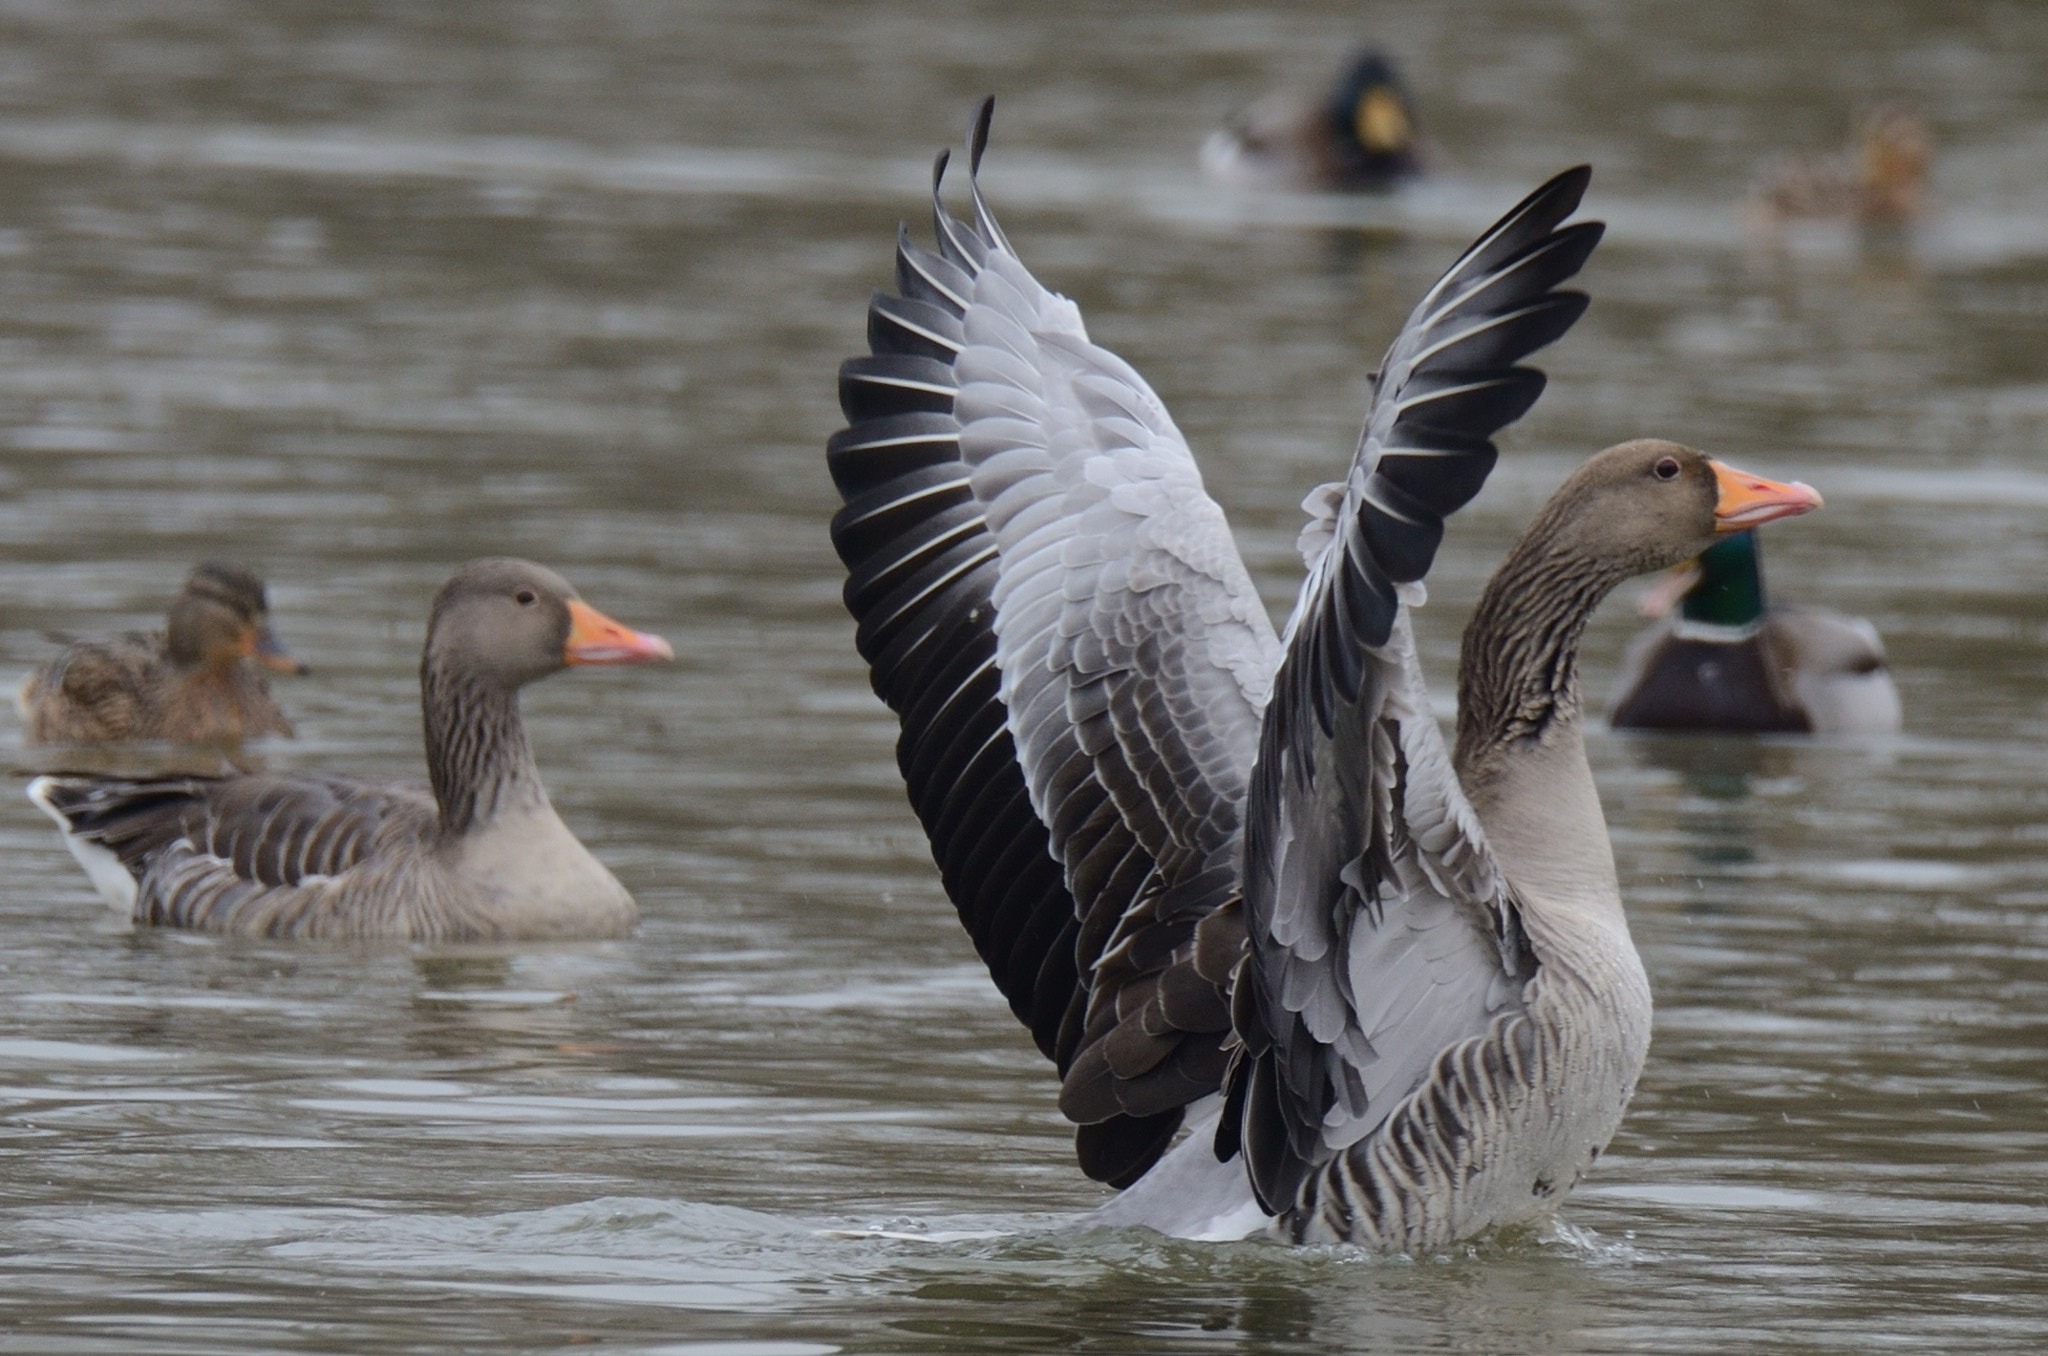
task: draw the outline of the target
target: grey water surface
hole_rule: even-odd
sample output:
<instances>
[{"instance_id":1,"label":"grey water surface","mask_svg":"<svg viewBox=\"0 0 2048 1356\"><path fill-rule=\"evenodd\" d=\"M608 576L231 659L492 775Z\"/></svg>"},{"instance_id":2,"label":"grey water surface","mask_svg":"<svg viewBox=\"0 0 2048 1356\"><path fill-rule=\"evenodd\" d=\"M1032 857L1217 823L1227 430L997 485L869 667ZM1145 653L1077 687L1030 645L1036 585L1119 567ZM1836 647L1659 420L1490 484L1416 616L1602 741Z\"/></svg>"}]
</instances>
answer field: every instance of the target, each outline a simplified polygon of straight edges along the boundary
<instances>
[{"instance_id":1,"label":"grey water surface","mask_svg":"<svg viewBox=\"0 0 2048 1356\"><path fill-rule=\"evenodd\" d=\"M82 632L149 626L192 561L228 554L268 575L278 626L316 671L280 687L304 737L262 751L271 765L417 773L416 652L432 590L465 557L514 552L555 564L601 609L676 642L675 666L563 674L528 694L533 739L562 813L640 897L646 921L623 942L465 949L302 947L131 931L107 912L16 784L0 804L0 1352L610 1351L776 1356L839 1352L2026 1352L2048 1345L2048 130L2048 10L2035 5L1461 0L1272 6L610 0L442 5L266 0L0 5L0 681ZM1103 1194L1075 1171L1051 1080L953 921L892 766L893 721L869 693L839 601L822 447L899 219L922 231L929 163L986 91L1000 96L985 184L1023 258L1149 378L1175 412L1277 613L1292 600L1300 496L1345 464L1377 356L1420 291L1485 221L1565 164L1596 166L1587 211L1614 224L1583 278L1596 304L1542 363L1553 377L1480 500L1451 524L1420 628L1446 712L1461 621L1512 534L1577 459L1623 437L1661 433L1824 491L1827 510L1768 532L1773 588L1871 618L1887 637L1908 713L1903 735L1871 744L1591 738L1633 923L1659 1002L1655 1044L1632 1114L1555 1229L1408 1261L1073 1228ZM1365 37L1405 59L1440 173L1397 201L1233 198L1196 177L1205 130L1270 87L1306 88ZM1867 242L1825 225L1760 239L1738 203L1773 153L1841 145L1857 108L1896 94L1919 100L1937 143L1931 221L1910 239ZM1593 706L1636 619L1626 592L1597 617L1586 650Z\"/></svg>"}]
</instances>

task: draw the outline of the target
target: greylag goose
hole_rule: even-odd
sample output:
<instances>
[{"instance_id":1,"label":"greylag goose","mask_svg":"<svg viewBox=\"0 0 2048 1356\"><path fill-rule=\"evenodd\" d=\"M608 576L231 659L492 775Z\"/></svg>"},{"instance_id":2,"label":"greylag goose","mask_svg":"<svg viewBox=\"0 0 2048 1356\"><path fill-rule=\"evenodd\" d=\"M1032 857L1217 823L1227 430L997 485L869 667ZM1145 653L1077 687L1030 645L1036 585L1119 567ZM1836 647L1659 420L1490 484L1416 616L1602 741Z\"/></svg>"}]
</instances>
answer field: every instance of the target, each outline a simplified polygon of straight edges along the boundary
<instances>
[{"instance_id":1,"label":"greylag goose","mask_svg":"<svg viewBox=\"0 0 2048 1356\"><path fill-rule=\"evenodd\" d=\"M529 562L494 557L465 564L440 590L432 607L420 670L429 785L312 774L257 773L221 778L112 779L53 775L33 780L27 792L62 828L67 844L108 902L139 923L286 938L381 938L436 941L614 935L632 926L637 910L629 894L568 830L550 804L526 740L517 697L522 686L572 665L633 663L674 657L667 641L623 627L584 603L561 575Z\"/></svg>"},{"instance_id":2,"label":"greylag goose","mask_svg":"<svg viewBox=\"0 0 2048 1356\"><path fill-rule=\"evenodd\" d=\"M1389 57L1370 47L1357 53L1340 71L1320 103L1305 106L1285 96L1271 96L1234 115L1205 141L1199 158L1206 173L1219 180L1254 188L1325 189L1384 192L1420 174L1422 166L1411 101Z\"/></svg>"},{"instance_id":3,"label":"greylag goose","mask_svg":"<svg viewBox=\"0 0 2048 1356\"><path fill-rule=\"evenodd\" d=\"M247 568L224 562L205 562L192 569L169 610L165 632L76 641L30 674L16 695L28 744L90 744L141 741L231 745L263 735L293 736L293 727L273 698L261 668L285 674L305 671L272 631L264 582Z\"/></svg>"},{"instance_id":4,"label":"greylag goose","mask_svg":"<svg viewBox=\"0 0 2048 1356\"><path fill-rule=\"evenodd\" d=\"M1901 727L1901 706L1878 633L1867 620L1824 609L1767 602L1756 533L1742 531L1719 540L1651 593L1659 618L1633 639L1617 674L1609 706L1609 725L1619 729L1866 734L1888 733ZM1674 611L1668 594L1683 589Z\"/></svg>"},{"instance_id":5,"label":"greylag goose","mask_svg":"<svg viewBox=\"0 0 2048 1356\"><path fill-rule=\"evenodd\" d=\"M898 234L896 295L877 293L867 313L871 353L841 367L840 396L849 425L829 441L828 464L845 504L831 525L874 689L900 716L899 764L949 895L1000 990L1058 1069L1083 1171L1123 1190L1098 1216L1187 1236L1341 1240L1379 1250L1429 1250L1550 1209L1615 1131L1646 1053L1651 998L1623 916L1610 846L1581 741L1576 651L1588 613L1619 580L1696 555L1718 532L1817 506L1812 490L1743 475L1675 443L1635 441L1597 455L1565 481L1494 576L1465 635L1456 754L1447 750L1420 678L1409 618L1448 515L1478 492L1497 455L1489 437L1535 402L1545 378L1519 360L1562 335L1586 298L1560 288L1595 247L1598 223L1564 225L1590 177L1583 167L1559 175L1511 210L1431 286L1386 353L1348 477L1311 495L1306 579L1286 633L1277 636L1185 442L1137 372L1088 339L1077 308L1033 279L990 214L976 182L990 115L984 104L971 136L971 223L951 219L933 189L936 253Z\"/></svg>"}]
</instances>

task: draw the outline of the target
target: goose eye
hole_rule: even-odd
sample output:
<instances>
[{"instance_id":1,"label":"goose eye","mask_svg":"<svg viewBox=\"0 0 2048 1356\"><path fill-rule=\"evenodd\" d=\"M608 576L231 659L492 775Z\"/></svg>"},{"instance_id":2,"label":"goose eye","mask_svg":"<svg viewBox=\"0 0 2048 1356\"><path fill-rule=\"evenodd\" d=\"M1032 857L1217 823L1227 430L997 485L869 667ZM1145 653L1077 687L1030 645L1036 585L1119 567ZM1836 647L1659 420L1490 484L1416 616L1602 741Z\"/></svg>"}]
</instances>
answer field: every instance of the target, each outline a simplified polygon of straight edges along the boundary
<instances>
[{"instance_id":1,"label":"goose eye","mask_svg":"<svg viewBox=\"0 0 2048 1356\"><path fill-rule=\"evenodd\" d=\"M537 594L532 589L520 589L515 595L516 602L522 606L530 606L537 601Z\"/></svg>"},{"instance_id":2,"label":"goose eye","mask_svg":"<svg viewBox=\"0 0 2048 1356\"><path fill-rule=\"evenodd\" d=\"M1681 468L1677 459L1669 456L1661 458L1654 466L1653 472L1658 479L1665 481L1671 481L1679 475Z\"/></svg>"}]
</instances>

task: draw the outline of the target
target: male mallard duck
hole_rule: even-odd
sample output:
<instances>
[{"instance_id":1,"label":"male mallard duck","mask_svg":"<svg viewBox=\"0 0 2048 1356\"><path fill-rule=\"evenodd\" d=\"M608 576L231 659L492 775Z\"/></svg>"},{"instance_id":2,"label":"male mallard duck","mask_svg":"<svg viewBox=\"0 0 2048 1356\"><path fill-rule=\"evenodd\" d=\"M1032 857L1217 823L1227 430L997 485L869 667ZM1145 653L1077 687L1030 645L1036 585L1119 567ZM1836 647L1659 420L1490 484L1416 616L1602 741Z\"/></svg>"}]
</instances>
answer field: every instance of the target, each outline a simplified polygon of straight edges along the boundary
<instances>
[{"instance_id":1,"label":"male mallard duck","mask_svg":"<svg viewBox=\"0 0 2048 1356\"><path fill-rule=\"evenodd\" d=\"M113 779L46 775L29 784L28 795L62 827L67 844L108 901L138 922L248 935L302 938L390 938L431 941L614 935L631 926L637 911L629 894L560 821L543 788L520 720L518 689L569 665L632 663L674 657L665 640L627 629L589 607L557 573L525 561L487 558L462 566L435 598L420 668L429 786L311 774L256 773L220 778Z\"/></svg>"},{"instance_id":2,"label":"male mallard duck","mask_svg":"<svg viewBox=\"0 0 2048 1356\"><path fill-rule=\"evenodd\" d=\"M1874 228L1897 228L1911 224L1920 213L1932 143L1924 117L1909 104L1893 100L1873 108L1860 119L1854 146L1843 153L1796 156L1781 161L1751 198L1750 213L1762 226L1797 220L1837 220Z\"/></svg>"},{"instance_id":3,"label":"male mallard duck","mask_svg":"<svg viewBox=\"0 0 2048 1356\"><path fill-rule=\"evenodd\" d=\"M1684 590L1674 617L1667 611L1632 641L1618 671L1609 706L1613 728L1742 732L1886 733L1900 728L1901 708L1878 634L1868 621L1824 609L1767 604L1756 533L1743 531L1714 543L1671 582Z\"/></svg>"},{"instance_id":4,"label":"male mallard duck","mask_svg":"<svg viewBox=\"0 0 2048 1356\"><path fill-rule=\"evenodd\" d=\"M1488 230L1425 295L1387 350L1348 477L1311 495L1305 582L1288 629L1278 636L1173 420L1136 371L1089 340L1076 306L1042 287L1020 261L971 179L972 224L951 219L933 192L937 253L898 237L897 290L870 302L870 349L839 374L847 428L830 439L827 462L845 503L831 529L874 688L901 718L898 760L950 897L1003 994L1057 1067L1083 1170L1126 1191L1098 1216L1187 1236L1348 1242L1386 1251L1434 1249L1550 1210L1614 1134L1646 1056L1651 996L1622 909L1611 848L1582 743L1576 655L1590 611L1621 579L1696 555L1719 533L1818 506L1811 489L1752 478L1675 443L1639 440L1598 453L1565 481L1494 575L1464 636L1456 750L1447 749L1422 682L1409 620L1448 515L1478 492L1497 455L1490 436L1533 404L1545 379L1521 360L1566 332L1587 300L1562 289L1599 240L1598 223L1565 224L1590 176L1582 167L1553 178ZM985 104L970 143L977 174L989 124Z\"/></svg>"},{"instance_id":5,"label":"male mallard duck","mask_svg":"<svg viewBox=\"0 0 2048 1356\"><path fill-rule=\"evenodd\" d=\"M1343 68L1321 104L1305 107L1283 96L1272 96L1235 115L1202 146L1201 164L1213 177L1253 187L1384 191L1420 174L1422 167L1411 102L1389 58L1375 49L1365 49Z\"/></svg>"},{"instance_id":6,"label":"male mallard duck","mask_svg":"<svg viewBox=\"0 0 2048 1356\"><path fill-rule=\"evenodd\" d=\"M106 640L79 640L29 675L16 696L25 723L24 740L31 744L86 744L153 740L192 744L232 744L261 735L293 736L294 729L277 704L259 667L282 673L305 672L272 631L264 582L247 568L224 562L205 562L192 570L170 608L165 632Z\"/></svg>"}]
</instances>

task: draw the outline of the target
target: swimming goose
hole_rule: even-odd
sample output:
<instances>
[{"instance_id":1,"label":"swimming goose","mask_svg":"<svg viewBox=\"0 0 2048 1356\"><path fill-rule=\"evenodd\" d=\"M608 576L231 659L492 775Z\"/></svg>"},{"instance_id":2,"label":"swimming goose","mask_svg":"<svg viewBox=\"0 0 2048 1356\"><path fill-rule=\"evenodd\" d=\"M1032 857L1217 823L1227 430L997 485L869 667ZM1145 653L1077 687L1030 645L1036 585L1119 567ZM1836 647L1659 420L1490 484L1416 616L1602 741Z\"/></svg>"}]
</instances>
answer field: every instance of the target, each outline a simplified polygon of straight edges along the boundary
<instances>
[{"instance_id":1,"label":"swimming goose","mask_svg":"<svg viewBox=\"0 0 2048 1356\"><path fill-rule=\"evenodd\" d=\"M1083 1171L1124 1190L1097 1217L1187 1236L1340 1240L1383 1250L1432 1249L1544 1211L1571 1186L1615 1130L1646 1053L1651 1000L1621 909L1611 851L1581 742L1575 651L1589 611L1620 579L1695 555L1718 532L1817 506L1812 490L1745 476L1675 443L1633 442L1597 455L1569 478L1495 574L1465 636L1456 755L1448 751L1422 686L1409 619L1448 514L1477 494L1497 454L1489 437L1532 405L1545 378L1517 362L1570 327L1586 298L1560 288L1595 247L1598 223L1560 224L1579 204L1588 171L1559 174L1489 229L1423 297L1383 358L1361 443L1345 480L1310 496L1306 580L1287 632L1277 636L1179 431L1139 374L1088 338L1075 305L1041 286L1018 259L975 183L989 128L985 104L971 136L971 223L950 218L933 189L936 253L898 234L896 292L870 301L868 355L840 369L846 427L829 441L828 464L844 502L831 527L874 688L901 718L898 761L949 895L999 988L1058 1069Z\"/></svg>"},{"instance_id":2,"label":"swimming goose","mask_svg":"<svg viewBox=\"0 0 2048 1356\"><path fill-rule=\"evenodd\" d=\"M1767 603L1756 533L1742 531L1719 540L1653 594L1664 615L1632 640L1617 674L1609 704L1609 724L1618 729L1869 734L1897 731L1901 723L1900 699L1886 665L1883 644L1869 621L1825 609ZM1667 594L1683 587L1673 616Z\"/></svg>"},{"instance_id":3,"label":"swimming goose","mask_svg":"<svg viewBox=\"0 0 2048 1356\"><path fill-rule=\"evenodd\" d=\"M1255 188L1321 189L1383 191L1417 176L1423 170L1411 101L1388 56L1370 47L1357 53L1341 70L1320 103L1306 107L1284 96L1271 96L1232 116L1202 147L1200 159L1205 172L1220 180Z\"/></svg>"},{"instance_id":4,"label":"swimming goose","mask_svg":"<svg viewBox=\"0 0 2048 1356\"><path fill-rule=\"evenodd\" d=\"M530 562L495 557L466 563L439 591L432 608L420 670L429 786L315 774L258 773L224 778L111 779L46 775L29 784L28 796L57 821L73 854L108 901L138 923L288 938L387 938L438 941L614 935L633 924L637 908L626 890L578 841L553 810L533 761L519 712L518 689L570 665L632 663L674 657L667 641L623 627L584 603L560 575Z\"/></svg>"},{"instance_id":5,"label":"swimming goose","mask_svg":"<svg viewBox=\"0 0 2048 1356\"><path fill-rule=\"evenodd\" d=\"M193 568L171 606L165 632L106 640L78 640L29 675L16 695L28 744L89 744L154 740L191 744L232 744L264 735L293 736L294 729L273 698L258 665L278 673L302 673L305 668L282 646L270 624L266 591L260 578L241 565L208 561Z\"/></svg>"}]
</instances>

